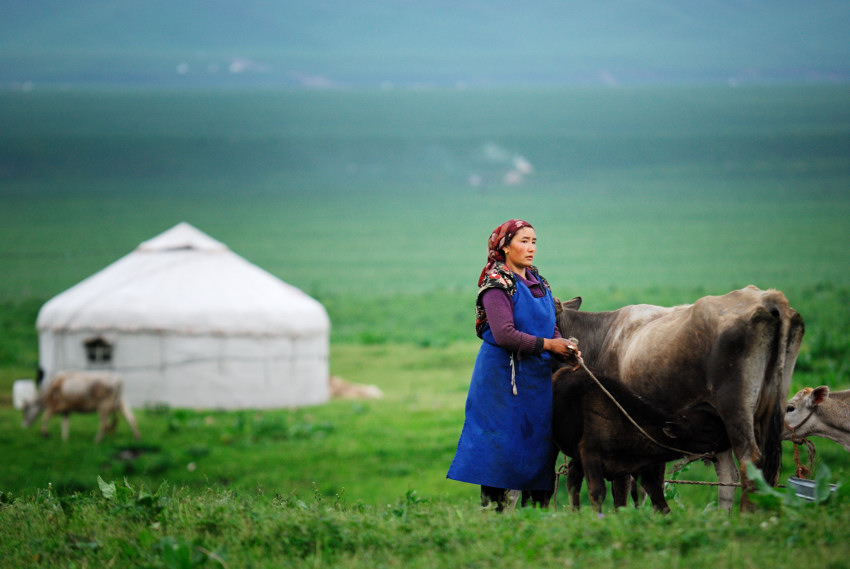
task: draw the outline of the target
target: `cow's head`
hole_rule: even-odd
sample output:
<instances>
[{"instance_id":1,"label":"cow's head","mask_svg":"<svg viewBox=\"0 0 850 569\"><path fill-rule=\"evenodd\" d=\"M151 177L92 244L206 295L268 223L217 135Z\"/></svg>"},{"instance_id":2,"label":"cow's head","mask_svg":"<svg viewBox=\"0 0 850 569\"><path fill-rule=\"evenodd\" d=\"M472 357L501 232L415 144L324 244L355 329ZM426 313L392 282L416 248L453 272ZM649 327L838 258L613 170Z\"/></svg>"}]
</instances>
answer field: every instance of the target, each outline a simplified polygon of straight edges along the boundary
<instances>
[{"instance_id":1,"label":"cow's head","mask_svg":"<svg viewBox=\"0 0 850 569\"><path fill-rule=\"evenodd\" d=\"M783 434L783 439L787 440L792 438L792 435L803 436L804 432L798 432L805 424L809 418L817 409L829 396L830 391L828 386L820 386L816 388L807 387L798 392L787 402L784 420L785 422L785 430Z\"/></svg>"},{"instance_id":2,"label":"cow's head","mask_svg":"<svg viewBox=\"0 0 850 569\"><path fill-rule=\"evenodd\" d=\"M23 414L22 427L26 428L30 427L43 410L43 404L39 398L35 398L23 402L22 410Z\"/></svg>"},{"instance_id":3,"label":"cow's head","mask_svg":"<svg viewBox=\"0 0 850 569\"><path fill-rule=\"evenodd\" d=\"M700 408L692 408L682 412L674 419L667 422L663 428L663 432L672 439L677 439L679 447L694 452L714 452L729 449L729 442L725 427L719 416L712 410Z\"/></svg>"}]
</instances>

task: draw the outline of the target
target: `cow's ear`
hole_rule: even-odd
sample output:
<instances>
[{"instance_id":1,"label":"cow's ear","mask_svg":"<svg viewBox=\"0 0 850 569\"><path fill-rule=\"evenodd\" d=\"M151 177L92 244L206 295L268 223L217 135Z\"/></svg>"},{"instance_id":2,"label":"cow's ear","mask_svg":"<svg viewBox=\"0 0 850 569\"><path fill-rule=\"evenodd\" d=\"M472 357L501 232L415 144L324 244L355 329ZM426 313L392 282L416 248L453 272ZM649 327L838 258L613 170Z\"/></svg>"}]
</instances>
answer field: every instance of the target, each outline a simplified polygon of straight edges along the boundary
<instances>
[{"instance_id":1,"label":"cow's ear","mask_svg":"<svg viewBox=\"0 0 850 569\"><path fill-rule=\"evenodd\" d=\"M662 430L667 437L671 439L676 439L677 435L675 431L676 424L671 421L667 421L662 429Z\"/></svg>"},{"instance_id":2,"label":"cow's ear","mask_svg":"<svg viewBox=\"0 0 850 569\"><path fill-rule=\"evenodd\" d=\"M556 316L560 316L564 309L579 310L582 301L581 297L575 297L569 300L565 301L561 301L558 297L554 297L554 301Z\"/></svg>"},{"instance_id":3,"label":"cow's ear","mask_svg":"<svg viewBox=\"0 0 850 569\"><path fill-rule=\"evenodd\" d=\"M819 386L812 391L811 395L812 401L814 405L818 405L822 404L825 399L829 396L829 386Z\"/></svg>"}]
</instances>

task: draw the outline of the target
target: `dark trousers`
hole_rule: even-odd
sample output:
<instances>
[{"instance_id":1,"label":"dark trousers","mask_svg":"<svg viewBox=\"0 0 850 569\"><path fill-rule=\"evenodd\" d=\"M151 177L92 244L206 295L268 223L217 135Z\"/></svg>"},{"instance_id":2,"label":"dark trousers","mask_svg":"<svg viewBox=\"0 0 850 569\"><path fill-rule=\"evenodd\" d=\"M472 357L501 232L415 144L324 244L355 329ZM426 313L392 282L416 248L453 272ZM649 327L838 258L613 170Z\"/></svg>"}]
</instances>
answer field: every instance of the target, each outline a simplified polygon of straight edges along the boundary
<instances>
[{"instance_id":1,"label":"dark trousers","mask_svg":"<svg viewBox=\"0 0 850 569\"><path fill-rule=\"evenodd\" d=\"M507 503L507 489L481 485L481 506L487 506L492 503L496 504L495 510L502 513ZM546 491L522 491L521 496L521 507L526 507L530 504L535 507L547 508L553 491L544 490Z\"/></svg>"}]
</instances>

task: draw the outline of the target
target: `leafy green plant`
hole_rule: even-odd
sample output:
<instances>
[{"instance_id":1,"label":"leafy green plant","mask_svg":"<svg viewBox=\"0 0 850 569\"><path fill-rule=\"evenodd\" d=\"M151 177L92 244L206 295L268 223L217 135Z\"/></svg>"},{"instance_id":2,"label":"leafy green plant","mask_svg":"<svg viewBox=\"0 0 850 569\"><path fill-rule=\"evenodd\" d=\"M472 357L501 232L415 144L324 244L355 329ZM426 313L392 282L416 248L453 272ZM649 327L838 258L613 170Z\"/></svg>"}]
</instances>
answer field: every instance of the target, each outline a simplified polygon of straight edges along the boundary
<instances>
[{"instance_id":1,"label":"leafy green plant","mask_svg":"<svg viewBox=\"0 0 850 569\"><path fill-rule=\"evenodd\" d=\"M749 463L746 475L755 483L757 491L752 497L752 502L765 509L779 511L796 510L813 505L820 504L830 499L834 493L831 486L831 472L826 464L821 463L817 469L814 487L814 492L810 500L797 495L795 488L789 483L783 491L770 486L763 477L761 470Z\"/></svg>"},{"instance_id":2,"label":"leafy green plant","mask_svg":"<svg viewBox=\"0 0 850 569\"><path fill-rule=\"evenodd\" d=\"M97 481L101 494L105 500L115 504L117 508L125 511L135 517L149 519L156 518L166 506L170 498L167 494L168 487L167 483L162 483L156 492L152 494L145 489L144 485L139 485L138 489L134 488L125 478L122 485L118 485L114 482L107 483L99 475Z\"/></svg>"}]
</instances>

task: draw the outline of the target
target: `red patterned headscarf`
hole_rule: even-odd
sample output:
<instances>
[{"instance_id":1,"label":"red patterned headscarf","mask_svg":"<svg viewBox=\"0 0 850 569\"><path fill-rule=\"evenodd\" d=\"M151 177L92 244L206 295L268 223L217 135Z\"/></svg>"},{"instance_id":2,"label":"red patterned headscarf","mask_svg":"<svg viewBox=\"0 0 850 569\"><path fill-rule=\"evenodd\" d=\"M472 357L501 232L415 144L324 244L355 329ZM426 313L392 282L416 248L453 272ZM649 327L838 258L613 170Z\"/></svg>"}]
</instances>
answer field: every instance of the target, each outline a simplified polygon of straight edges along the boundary
<instances>
[{"instance_id":1,"label":"red patterned headscarf","mask_svg":"<svg viewBox=\"0 0 850 569\"><path fill-rule=\"evenodd\" d=\"M478 285L481 286L488 271L492 269L496 262L505 262L505 257L503 249L512 239L520 229L526 227L533 228L530 223L517 219L512 219L503 223L495 229L490 236L488 242L488 247L487 262L483 269L479 278Z\"/></svg>"}]
</instances>

